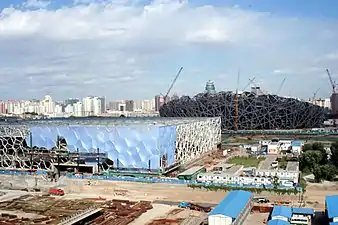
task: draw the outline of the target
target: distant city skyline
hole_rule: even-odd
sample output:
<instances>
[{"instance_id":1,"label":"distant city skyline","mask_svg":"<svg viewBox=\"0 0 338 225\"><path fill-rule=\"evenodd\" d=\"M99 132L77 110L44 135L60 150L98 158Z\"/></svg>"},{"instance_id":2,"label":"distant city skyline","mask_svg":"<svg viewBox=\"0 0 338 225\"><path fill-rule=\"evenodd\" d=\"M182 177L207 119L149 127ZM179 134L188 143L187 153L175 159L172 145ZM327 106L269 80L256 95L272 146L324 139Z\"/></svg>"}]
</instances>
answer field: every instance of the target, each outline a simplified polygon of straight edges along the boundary
<instances>
[{"instance_id":1,"label":"distant city skyline","mask_svg":"<svg viewBox=\"0 0 338 225\"><path fill-rule=\"evenodd\" d=\"M82 98L88 95L105 96L109 99L148 99L157 94L167 91L178 69L183 66L184 70L172 89L172 93L192 96L204 90L206 80L214 80L218 92L240 90L248 83L249 78L256 77L256 83L269 92L275 93L284 78L288 77L279 94L285 96L296 96L303 99L308 99L316 89L320 88L317 97L325 98L329 96L331 89L325 69L329 68L335 80L338 78L338 29L338 10L332 10L338 7L338 2L326 0L309 2L304 0L295 1L291 0L277 1L273 4L269 1L235 1L231 0L221 1L154 0L147 1L131 0L127 1L91 0L82 1L76 0L65 1L55 0L46 1L26 0L0 0L1 20L0 49L1 99L22 99L41 98L47 93L57 100L77 96ZM238 68L240 71L240 81L237 85Z\"/></svg>"}]
</instances>

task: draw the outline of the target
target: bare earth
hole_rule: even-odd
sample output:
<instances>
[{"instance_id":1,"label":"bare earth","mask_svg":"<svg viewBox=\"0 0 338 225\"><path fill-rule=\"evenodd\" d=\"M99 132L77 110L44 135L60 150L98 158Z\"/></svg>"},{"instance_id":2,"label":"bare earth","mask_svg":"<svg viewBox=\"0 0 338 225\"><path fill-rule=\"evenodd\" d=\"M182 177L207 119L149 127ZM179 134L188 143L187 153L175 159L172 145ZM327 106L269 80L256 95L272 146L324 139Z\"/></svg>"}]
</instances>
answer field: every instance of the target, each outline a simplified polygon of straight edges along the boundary
<instances>
[{"instance_id":1,"label":"bare earth","mask_svg":"<svg viewBox=\"0 0 338 225\"><path fill-rule=\"evenodd\" d=\"M151 201L155 200L180 201L187 201L201 203L210 203L217 204L228 194L223 191L209 191L201 189L193 189L183 185L174 185L155 183L157 184L138 183L115 181L91 181L91 185L88 185L88 181L84 180L67 180L64 189L69 195L74 197L77 196L82 197L82 196L114 198L136 200L147 200ZM325 196L338 194L338 184L332 183L325 183L323 184L309 184L306 192L304 196L304 201L307 207L312 207L318 210L324 210L325 206ZM290 200L294 206L299 206L299 196L292 195L288 196L279 196L268 192L259 194L259 195L268 197L271 200Z\"/></svg>"}]
</instances>

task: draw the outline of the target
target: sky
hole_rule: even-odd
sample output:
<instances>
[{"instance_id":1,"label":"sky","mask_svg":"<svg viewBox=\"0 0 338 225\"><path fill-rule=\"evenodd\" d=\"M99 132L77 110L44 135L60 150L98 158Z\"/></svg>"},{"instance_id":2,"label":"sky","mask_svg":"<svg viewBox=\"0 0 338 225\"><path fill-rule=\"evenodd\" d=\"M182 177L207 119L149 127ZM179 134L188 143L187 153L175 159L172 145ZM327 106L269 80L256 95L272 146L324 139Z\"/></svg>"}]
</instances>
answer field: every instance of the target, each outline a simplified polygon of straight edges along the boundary
<instances>
[{"instance_id":1,"label":"sky","mask_svg":"<svg viewBox=\"0 0 338 225\"><path fill-rule=\"evenodd\" d=\"M314 92L318 89L317 97L326 98L330 96L331 86L325 68L329 68L334 80L338 79L338 1L334 0L236 0L68 0L0 0L0 99L41 99L48 94L57 100L90 95L105 95L109 100L128 99L149 99L160 93L166 93L179 68L185 67L172 90L172 94L193 96L203 90L208 79L214 81L217 91L242 90L249 84L249 78L255 78L255 85L261 87L266 93L299 97L307 100L312 97ZM284 78L284 84L277 93ZM240 78L237 84L238 70Z\"/></svg>"}]
</instances>

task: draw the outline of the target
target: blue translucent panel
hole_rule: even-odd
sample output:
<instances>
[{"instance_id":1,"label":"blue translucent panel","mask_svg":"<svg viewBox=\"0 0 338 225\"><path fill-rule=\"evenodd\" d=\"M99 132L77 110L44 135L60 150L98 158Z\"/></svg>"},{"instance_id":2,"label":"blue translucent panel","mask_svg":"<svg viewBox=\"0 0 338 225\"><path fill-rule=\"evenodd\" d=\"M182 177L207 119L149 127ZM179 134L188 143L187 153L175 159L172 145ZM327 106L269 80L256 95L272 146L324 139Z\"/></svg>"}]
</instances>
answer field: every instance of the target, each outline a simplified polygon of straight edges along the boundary
<instances>
[{"instance_id":1,"label":"blue translucent panel","mask_svg":"<svg viewBox=\"0 0 338 225\"><path fill-rule=\"evenodd\" d=\"M176 130L176 126L166 126L162 127L154 126L136 126L121 127L67 126L34 126L30 128L33 146L44 147L50 149L56 146L57 136L63 137L67 142L68 151L75 152L77 148L81 152L96 152L98 147L101 152L106 152L109 158L114 161L116 166L118 160L120 168L149 168L149 161L151 169L160 169L160 159L165 155L168 160L168 165L172 165L175 161L174 151L175 153ZM26 141L29 143L29 136Z\"/></svg>"},{"instance_id":2,"label":"blue translucent panel","mask_svg":"<svg viewBox=\"0 0 338 225\"><path fill-rule=\"evenodd\" d=\"M165 155L168 161L168 164L169 166L174 164L175 162L175 152L176 132L176 127L174 126L162 126L164 127L160 127L159 136L159 148L161 152L160 153Z\"/></svg>"}]
</instances>

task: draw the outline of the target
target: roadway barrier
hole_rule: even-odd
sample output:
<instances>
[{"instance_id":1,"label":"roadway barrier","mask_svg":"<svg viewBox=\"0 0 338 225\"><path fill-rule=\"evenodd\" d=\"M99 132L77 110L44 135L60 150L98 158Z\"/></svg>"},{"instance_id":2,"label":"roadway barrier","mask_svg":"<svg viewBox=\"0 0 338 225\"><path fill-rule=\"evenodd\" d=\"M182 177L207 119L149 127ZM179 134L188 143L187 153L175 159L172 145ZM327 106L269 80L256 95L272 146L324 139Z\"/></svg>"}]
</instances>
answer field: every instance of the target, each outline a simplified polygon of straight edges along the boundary
<instances>
[{"instance_id":1,"label":"roadway barrier","mask_svg":"<svg viewBox=\"0 0 338 225\"><path fill-rule=\"evenodd\" d=\"M234 187L257 188L264 188L264 185L258 185L236 184L225 184L221 183L203 182L199 182L192 180L167 179L165 178L149 178L135 177L113 176L86 175L79 175L67 174L67 177L71 179L85 179L102 180L135 182L150 183L161 183L186 185L190 184L206 186L227 186ZM0 170L0 174L9 175L33 175L34 172L25 172L9 170ZM285 186L277 186L278 189L294 189L295 187ZM265 189L272 189L276 187L272 185L265 185ZM303 189L300 187L296 187L300 192ZM38 173L42 174L46 173L46 171L41 171Z\"/></svg>"},{"instance_id":2,"label":"roadway barrier","mask_svg":"<svg viewBox=\"0 0 338 225\"><path fill-rule=\"evenodd\" d=\"M227 186L234 187L255 188L261 188L272 189L276 188L275 186L271 185L265 185L265 188L263 185L259 185L237 184L229 184L219 183L203 182L199 182L192 180L167 179L163 178L147 178L133 177L113 176L109 176L87 175L76 175L68 174L67 177L71 179L85 179L102 180L135 182L150 183L157 183L178 184L183 184L187 185L190 184L206 186ZM278 189L293 189L296 187L284 186L277 186ZM297 188L300 192L302 189L301 187L297 187Z\"/></svg>"},{"instance_id":3,"label":"roadway barrier","mask_svg":"<svg viewBox=\"0 0 338 225\"><path fill-rule=\"evenodd\" d=\"M30 175L34 174L41 175L48 173L46 171L38 170L40 171L29 172L25 171L13 170L0 170L0 174L7 175Z\"/></svg>"},{"instance_id":4,"label":"roadway barrier","mask_svg":"<svg viewBox=\"0 0 338 225\"><path fill-rule=\"evenodd\" d=\"M338 132L332 131L289 131L268 130L254 130L232 131L228 131L224 130L223 129L222 134L241 135L338 135Z\"/></svg>"}]
</instances>

